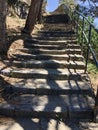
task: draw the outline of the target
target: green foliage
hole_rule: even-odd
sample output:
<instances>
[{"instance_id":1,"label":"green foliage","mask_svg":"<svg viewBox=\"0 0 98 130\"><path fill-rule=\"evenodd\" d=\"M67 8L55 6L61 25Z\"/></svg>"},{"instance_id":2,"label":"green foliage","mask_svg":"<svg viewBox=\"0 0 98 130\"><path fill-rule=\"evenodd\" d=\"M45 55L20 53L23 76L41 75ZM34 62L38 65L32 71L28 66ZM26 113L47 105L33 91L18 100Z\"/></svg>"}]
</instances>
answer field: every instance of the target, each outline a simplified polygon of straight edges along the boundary
<instances>
[{"instance_id":1,"label":"green foliage","mask_svg":"<svg viewBox=\"0 0 98 130\"><path fill-rule=\"evenodd\" d=\"M95 52L97 56L98 59L98 34L92 26L91 35L91 45ZM84 39L83 41L82 36L82 30L79 29L78 34L78 39L80 44L82 44L83 48L84 55L85 55L87 48L87 42L85 38ZM88 39L89 31L89 26L90 26L88 22L85 20L84 25L84 29L85 35ZM93 24L94 23L94 19L90 17L88 17L88 21L92 23ZM82 20L82 18L81 20L80 18L79 23L82 28L82 23L83 25Z\"/></svg>"},{"instance_id":2,"label":"green foliage","mask_svg":"<svg viewBox=\"0 0 98 130\"><path fill-rule=\"evenodd\" d=\"M88 45L87 47L88 44L84 36L83 40L82 38L83 34L81 29L82 29L83 24L82 19L79 19L79 23L81 27L82 28L78 30L78 38L79 44L80 44L83 51L84 56L86 59L87 53ZM98 61L98 34L92 26L91 33L91 47L92 47ZM94 61L91 52L89 55L88 72L94 74L98 74L98 70L95 64L94 65ZM84 29L85 35L88 39L89 33L89 29L90 25L85 19L84 24ZM92 23L93 26L94 20L94 19L90 17L88 17L88 21Z\"/></svg>"},{"instance_id":3,"label":"green foliage","mask_svg":"<svg viewBox=\"0 0 98 130\"><path fill-rule=\"evenodd\" d=\"M74 9L75 8L77 4L76 5L76 0L59 0L60 5L63 4L64 4L72 9Z\"/></svg>"},{"instance_id":4,"label":"green foliage","mask_svg":"<svg viewBox=\"0 0 98 130\"><path fill-rule=\"evenodd\" d=\"M19 0L7 0L9 6L11 6L15 5L18 1Z\"/></svg>"},{"instance_id":5,"label":"green foliage","mask_svg":"<svg viewBox=\"0 0 98 130\"><path fill-rule=\"evenodd\" d=\"M94 74L98 74L98 70L94 64L90 62L88 64L88 73Z\"/></svg>"}]
</instances>

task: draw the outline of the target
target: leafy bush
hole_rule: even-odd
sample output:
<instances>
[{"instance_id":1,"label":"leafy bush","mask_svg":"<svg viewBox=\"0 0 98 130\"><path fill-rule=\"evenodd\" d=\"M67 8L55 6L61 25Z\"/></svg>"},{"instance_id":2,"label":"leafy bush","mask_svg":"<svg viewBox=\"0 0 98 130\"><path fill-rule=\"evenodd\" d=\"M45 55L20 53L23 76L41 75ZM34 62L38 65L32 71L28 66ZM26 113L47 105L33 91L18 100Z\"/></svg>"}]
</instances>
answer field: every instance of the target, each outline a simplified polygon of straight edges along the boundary
<instances>
[{"instance_id":1,"label":"leafy bush","mask_svg":"<svg viewBox=\"0 0 98 130\"><path fill-rule=\"evenodd\" d=\"M15 5L18 1L19 0L7 0L9 6L11 6Z\"/></svg>"}]
</instances>

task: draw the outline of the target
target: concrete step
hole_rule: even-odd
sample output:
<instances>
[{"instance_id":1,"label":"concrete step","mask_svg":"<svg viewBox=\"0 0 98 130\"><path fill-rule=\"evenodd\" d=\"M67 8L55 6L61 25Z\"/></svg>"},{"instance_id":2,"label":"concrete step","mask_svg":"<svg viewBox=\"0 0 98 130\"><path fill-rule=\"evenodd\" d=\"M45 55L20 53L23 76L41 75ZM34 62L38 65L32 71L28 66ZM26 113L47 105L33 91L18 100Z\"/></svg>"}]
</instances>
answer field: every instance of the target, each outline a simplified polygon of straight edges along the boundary
<instances>
[{"instance_id":1,"label":"concrete step","mask_svg":"<svg viewBox=\"0 0 98 130\"><path fill-rule=\"evenodd\" d=\"M90 83L90 81L87 82L87 81L70 80L58 80L36 79L20 79L12 78L8 78L5 76L3 76L4 80L6 84L6 85L2 87L8 92L14 92L18 94L19 93L25 94L29 94L46 95L66 95L75 94L92 95L92 89Z\"/></svg>"},{"instance_id":2,"label":"concrete step","mask_svg":"<svg viewBox=\"0 0 98 130\"><path fill-rule=\"evenodd\" d=\"M67 54L81 54L81 49L67 49L59 50L55 50L41 49L30 49L25 48L21 49L17 49L20 51L26 53L27 53L31 54L29 53L34 54L56 54L54 55L58 54L56 55L60 54L58 55Z\"/></svg>"},{"instance_id":3,"label":"concrete step","mask_svg":"<svg viewBox=\"0 0 98 130\"><path fill-rule=\"evenodd\" d=\"M27 43L24 43L24 47L27 48L41 49L47 49L54 50L52 49L57 50L61 50L65 48L75 49L79 49L80 47L80 45L78 44L67 44L59 45L61 44L55 45L51 45L47 44L43 45L45 44L39 44L29 43L31 44Z\"/></svg>"},{"instance_id":4,"label":"concrete step","mask_svg":"<svg viewBox=\"0 0 98 130\"><path fill-rule=\"evenodd\" d=\"M55 50L41 49L30 49L25 48L21 49L17 49L20 51L26 53L33 54L37 55L35 54L62 54L60 55L65 54L65 49L61 50Z\"/></svg>"},{"instance_id":5,"label":"concrete step","mask_svg":"<svg viewBox=\"0 0 98 130\"><path fill-rule=\"evenodd\" d=\"M37 33L35 32L32 34L40 34L53 35L59 35L72 36L76 36L76 33L73 31L67 31L69 30L63 31L64 30L60 31L54 31L50 30L52 31L48 30L38 30ZM53 26L54 26L54 25L53 24Z\"/></svg>"},{"instance_id":6,"label":"concrete step","mask_svg":"<svg viewBox=\"0 0 98 130\"><path fill-rule=\"evenodd\" d=\"M43 23L44 27L43 25L43 28L41 28L41 31L48 28L49 26L50 28L53 27L56 29L56 27L61 27L59 28L63 27L63 29L67 28L68 29L70 29L73 25L71 23L65 24L67 23L56 23L58 24L54 23ZM62 30L62 31L66 31L64 30ZM58 31L60 31L59 29ZM53 30L52 29L52 31L53 31ZM69 30L67 30L67 31L68 31Z\"/></svg>"},{"instance_id":7,"label":"concrete step","mask_svg":"<svg viewBox=\"0 0 98 130\"><path fill-rule=\"evenodd\" d=\"M56 40L54 41L61 40L76 40L76 37L72 37L64 36L49 36L37 34L38 35L32 35L33 39L44 40Z\"/></svg>"},{"instance_id":8,"label":"concrete step","mask_svg":"<svg viewBox=\"0 0 98 130\"><path fill-rule=\"evenodd\" d=\"M27 60L25 59L29 60L27 59L32 60L30 59L39 60L48 60L52 59L59 60L64 60L62 59L68 60L69 58L70 57L66 54L65 54L61 56L62 55L58 55L44 54L38 54L34 55L34 54L23 53L21 54L16 54L12 55L12 59L17 60L25 60L23 59Z\"/></svg>"},{"instance_id":9,"label":"concrete step","mask_svg":"<svg viewBox=\"0 0 98 130\"><path fill-rule=\"evenodd\" d=\"M39 44L29 43L31 44L25 43L24 46L25 48L29 48L40 49L48 49L53 50L53 49L57 50L61 50L65 48L62 48L67 45L59 46L61 45L49 45L47 44L44 45L42 44L43 45Z\"/></svg>"},{"instance_id":10,"label":"concrete step","mask_svg":"<svg viewBox=\"0 0 98 130\"><path fill-rule=\"evenodd\" d=\"M21 61L11 61L5 60L2 62L8 66L15 66L19 68L19 67L22 68L20 67L29 68L54 68L54 69L58 68L62 68L77 69L84 69L85 67L85 63L81 61L68 61L60 60L62 61L54 60L39 60L41 61L37 60L31 60L27 61L29 60Z\"/></svg>"},{"instance_id":11,"label":"concrete step","mask_svg":"<svg viewBox=\"0 0 98 130\"><path fill-rule=\"evenodd\" d=\"M1 69L0 73L3 75L10 77L17 78L27 78L25 79L29 78L33 78L44 79L50 79L57 80L55 79L60 80L83 80L81 79L87 75L84 74L84 70L70 69L37 69L21 68L22 69L18 68L12 66L10 67L6 67L5 69Z\"/></svg>"},{"instance_id":12,"label":"concrete step","mask_svg":"<svg viewBox=\"0 0 98 130\"><path fill-rule=\"evenodd\" d=\"M53 39L54 37L54 39L58 37L58 38L62 39L60 38L70 39L68 40L72 39L76 39L76 37L77 39L76 34L71 34L63 33L59 33L53 32L55 33L47 32L38 32L40 31L37 32L32 34L32 37L36 38L34 37L42 38L43 38L43 39L48 37L49 39Z\"/></svg>"},{"instance_id":13,"label":"concrete step","mask_svg":"<svg viewBox=\"0 0 98 130\"><path fill-rule=\"evenodd\" d=\"M87 95L83 96L85 95L74 94L70 95L34 95L28 94L14 95L10 98L6 97L6 93L4 97L3 95L4 100L0 103L0 115L10 116L19 117L40 117L60 118L60 117L66 119L91 119L93 118L94 102L94 98ZM10 96L11 96L10 92L9 95ZM8 97L8 92L7 95Z\"/></svg>"},{"instance_id":14,"label":"concrete step","mask_svg":"<svg viewBox=\"0 0 98 130\"><path fill-rule=\"evenodd\" d=\"M76 54L81 55L82 52L81 49L65 49L66 53L69 54Z\"/></svg>"},{"instance_id":15,"label":"concrete step","mask_svg":"<svg viewBox=\"0 0 98 130\"><path fill-rule=\"evenodd\" d=\"M48 15L43 17L44 23L55 24L59 24L57 25L62 24L70 24L70 19L68 15L69 14L57 14L53 15L52 13L52 15Z\"/></svg>"},{"instance_id":16,"label":"concrete step","mask_svg":"<svg viewBox=\"0 0 98 130\"><path fill-rule=\"evenodd\" d=\"M77 44L77 39L73 40L49 40L39 39L34 38L30 39L26 39L25 44L26 42L32 44L30 43L34 43L42 45L42 44L47 45L64 45L69 43L72 44Z\"/></svg>"},{"instance_id":17,"label":"concrete step","mask_svg":"<svg viewBox=\"0 0 98 130\"><path fill-rule=\"evenodd\" d=\"M78 44L68 44L67 47L69 49L80 49L80 45Z\"/></svg>"},{"instance_id":18,"label":"concrete step","mask_svg":"<svg viewBox=\"0 0 98 130\"><path fill-rule=\"evenodd\" d=\"M60 27L67 28L71 28L72 24L71 23L65 24L67 23L43 23L43 28L41 28L41 30L45 28L46 29L48 27L54 27L55 24L55 28L59 26ZM63 29L62 31L64 31ZM53 31L53 30L52 29L52 31Z\"/></svg>"},{"instance_id":19,"label":"concrete step","mask_svg":"<svg viewBox=\"0 0 98 130\"><path fill-rule=\"evenodd\" d=\"M52 60L50 59L56 60L60 60L60 61L65 59L65 60L69 61L67 60L71 60L76 61L74 60L81 61L82 60L83 62L83 56L82 55L72 54L56 55L48 54L39 54L35 55L26 53L21 53L23 54L14 54L12 57L13 59L18 60L22 60L26 59L29 60L27 59L31 60L29 59L42 60Z\"/></svg>"}]
</instances>

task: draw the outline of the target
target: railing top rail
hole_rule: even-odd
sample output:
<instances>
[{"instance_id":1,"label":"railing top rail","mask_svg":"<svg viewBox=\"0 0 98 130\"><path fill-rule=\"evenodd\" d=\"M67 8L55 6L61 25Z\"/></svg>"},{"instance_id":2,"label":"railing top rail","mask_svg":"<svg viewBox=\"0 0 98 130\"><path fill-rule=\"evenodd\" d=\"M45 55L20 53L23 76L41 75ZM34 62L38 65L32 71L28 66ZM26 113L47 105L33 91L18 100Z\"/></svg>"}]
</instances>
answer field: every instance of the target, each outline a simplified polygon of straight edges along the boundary
<instances>
[{"instance_id":1,"label":"railing top rail","mask_svg":"<svg viewBox=\"0 0 98 130\"><path fill-rule=\"evenodd\" d=\"M85 18L86 21L92 26L94 30L98 33L98 29L96 28L95 27L87 18L87 17L77 10L75 10L75 14L76 13Z\"/></svg>"}]
</instances>

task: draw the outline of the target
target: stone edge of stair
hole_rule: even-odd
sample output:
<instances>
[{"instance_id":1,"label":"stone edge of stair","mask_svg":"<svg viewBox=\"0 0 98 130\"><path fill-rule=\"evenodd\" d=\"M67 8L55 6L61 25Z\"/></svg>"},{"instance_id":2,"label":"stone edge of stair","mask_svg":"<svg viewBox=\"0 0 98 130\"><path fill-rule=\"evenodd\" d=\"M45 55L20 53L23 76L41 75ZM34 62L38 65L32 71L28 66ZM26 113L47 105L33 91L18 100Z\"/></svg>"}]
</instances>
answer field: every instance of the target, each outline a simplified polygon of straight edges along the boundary
<instances>
[{"instance_id":1,"label":"stone edge of stair","mask_svg":"<svg viewBox=\"0 0 98 130\"><path fill-rule=\"evenodd\" d=\"M66 118L69 119L81 119L79 120L84 119L93 120L94 116L94 111L92 107L92 109L90 108L82 111L80 110L81 111L77 110L71 111L67 110L64 112L52 112L54 111L48 112L40 111L36 112L38 111L33 111L30 107L24 108L20 107L22 106L17 106L17 107L14 105L6 104L8 103L4 104L0 103L0 115L11 117L32 117L36 118L39 117L43 116L41 117L56 118L58 115L58 117L60 116L66 119Z\"/></svg>"},{"instance_id":2,"label":"stone edge of stair","mask_svg":"<svg viewBox=\"0 0 98 130\"><path fill-rule=\"evenodd\" d=\"M50 74L42 74L37 72L37 73L35 72L33 73L34 72L30 73L25 72L27 73L21 73L20 71L14 70L16 71L12 70L0 70L0 74L2 74L2 75L11 77L16 78L37 78L41 79L39 78L45 79L43 78L55 80L57 79L61 80L65 79L63 80L69 80L76 79L74 80L78 79L76 80L82 80L82 78L81 74L76 73L74 74L70 73L68 74L66 73L62 75L63 74L58 74L58 73L54 75L52 73Z\"/></svg>"},{"instance_id":3,"label":"stone edge of stair","mask_svg":"<svg viewBox=\"0 0 98 130\"><path fill-rule=\"evenodd\" d=\"M28 88L30 87L26 88L22 88L19 86L15 86L15 84L13 88L13 85L5 85L4 88L7 92L11 92L10 91L14 93L15 91L15 93L30 94L44 95L48 94L46 95L65 95L78 94L89 95L93 96L92 91L89 87L89 89L82 89L84 90L80 89L56 89L52 88L54 89L44 88Z\"/></svg>"}]
</instances>

